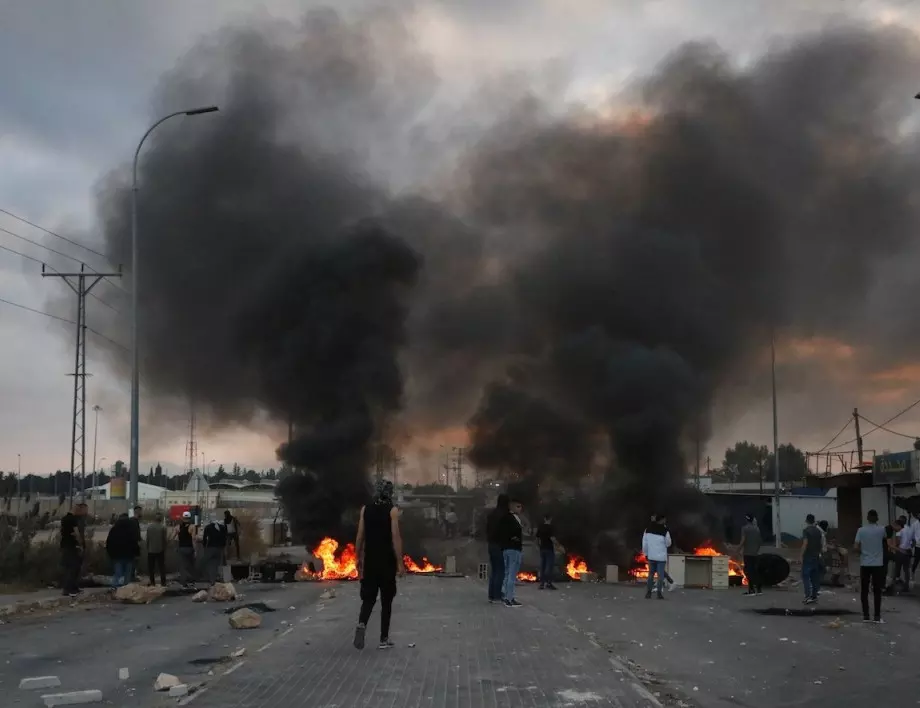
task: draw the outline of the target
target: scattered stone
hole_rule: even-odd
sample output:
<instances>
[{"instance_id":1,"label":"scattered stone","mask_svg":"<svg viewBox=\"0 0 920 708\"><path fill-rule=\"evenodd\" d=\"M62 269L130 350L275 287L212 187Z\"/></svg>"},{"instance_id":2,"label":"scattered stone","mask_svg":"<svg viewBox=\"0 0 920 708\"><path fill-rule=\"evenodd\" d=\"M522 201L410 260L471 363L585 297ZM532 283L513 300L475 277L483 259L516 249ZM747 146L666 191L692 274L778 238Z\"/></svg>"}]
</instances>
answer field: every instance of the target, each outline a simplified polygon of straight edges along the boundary
<instances>
[{"instance_id":1,"label":"scattered stone","mask_svg":"<svg viewBox=\"0 0 920 708\"><path fill-rule=\"evenodd\" d=\"M839 617L825 624L825 627L832 629L840 629L843 625Z\"/></svg>"},{"instance_id":2,"label":"scattered stone","mask_svg":"<svg viewBox=\"0 0 920 708\"><path fill-rule=\"evenodd\" d=\"M212 600L218 602L230 602L237 599L237 593L232 583L215 583L208 592L208 597Z\"/></svg>"},{"instance_id":3,"label":"scattered stone","mask_svg":"<svg viewBox=\"0 0 920 708\"><path fill-rule=\"evenodd\" d=\"M102 692L99 690L87 690L73 692L54 694L46 694L41 697L44 703L47 707L88 704L102 701Z\"/></svg>"},{"instance_id":4,"label":"scattered stone","mask_svg":"<svg viewBox=\"0 0 920 708\"><path fill-rule=\"evenodd\" d=\"M192 596L192 601L197 603L204 602L208 601L208 591L202 590Z\"/></svg>"},{"instance_id":5,"label":"scattered stone","mask_svg":"<svg viewBox=\"0 0 920 708\"><path fill-rule=\"evenodd\" d=\"M175 686L180 685L180 680L175 676L170 674L162 673L158 675L158 676L154 684L154 691L165 691Z\"/></svg>"},{"instance_id":6,"label":"scattered stone","mask_svg":"<svg viewBox=\"0 0 920 708\"><path fill-rule=\"evenodd\" d=\"M311 581L316 579L316 576L307 569L300 567L295 573L294 577L297 582Z\"/></svg>"},{"instance_id":7,"label":"scattered stone","mask_svg":"<svg viewBox=\"0 0 920 708\"><path fill-rule=\"evenodd\" d=\"M229 654L231 658L238 658L244 655L246 652L245 648L241 648Z\"/></svg>"},{"instance_id":8,"label":"scattered stone","mask_svg":"<svg viewBox=\"0 0 920 708\"><path fill-rule=\"evenodd\" d=\"M163 595L165 588L161 586L147 586L136 583L131 583L117 589L114 596L116 600L129 604L149 604L154 600Z\"/></svg>"},{"instance_id":9,"label":"scattered stone","mask_svg":"<svg viewBox=\"0 0 920 708\"><path fill-rule=\"evenodd\" d=\"M185 684L179 684L169 688L168 693L169 697L183 697L189 695L189 687Z\"/></svg>"},{"instance_id":10,"label":"scattered stone","mask_svg":"<svg viewBox=\"0 0 920 708\"><path fill-rule=\"evenodd\" d=\"M243 608L238 610L229 616L229 624L235 629L247 629L258 628L261 624L261 616L254 611L248 608Z\"/></svg>"},{"instance_id":11,"label":"scattered stone","mask_svg":"<svg viewBox=\"0 0 920 708\"><path fill-rule=\"evenodd\" d=\"M320 599L326 600L336 598L336 593L335 588L329 588L321 594Z\"/></svg>"},{"instance_id":12,"label":"scattered stone","mask_svg":"<svg viewBox=\"0 0 920 708\"><path fill-rule=\"evenodd\" d=\"M35 690L60 687L61 682L58 676L43 676L41 677L37 677L25 678L20 681L19 688L22 690Z\"/></svg>"},{"instance_id":13,"label":"scattered stone","mask_svg":"<svg viewBox=\"0 0 920 708\"><path fill-rule=\"evenodd\" d=\"M409 646L407 647L411 648L415 648L416 646L416 644L415 643L411 643L407 645Z\"/></svg>"},{"instance_id":14,"label":"scattered stone","mask_svg":"<svg viewBox=\"0 0 920 708\"><path fill-rule=\"evenodd\" d=\"M119 668L118 676L119 680L128 680L130 676L129 668Z\"/></svg>"}]
</instances>

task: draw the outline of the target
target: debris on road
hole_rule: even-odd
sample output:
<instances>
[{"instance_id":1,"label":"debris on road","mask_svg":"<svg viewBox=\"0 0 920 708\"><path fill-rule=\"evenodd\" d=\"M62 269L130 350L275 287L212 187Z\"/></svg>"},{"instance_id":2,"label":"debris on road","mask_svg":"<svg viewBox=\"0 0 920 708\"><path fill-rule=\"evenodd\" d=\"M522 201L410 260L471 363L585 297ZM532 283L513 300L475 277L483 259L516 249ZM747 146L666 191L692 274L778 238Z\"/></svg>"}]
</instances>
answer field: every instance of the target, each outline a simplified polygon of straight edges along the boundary
<instances>
[{"instance_id":1,"label":"debris on road","mask_svg":"<svg viewBox=\"0 0 920 708\"><path fill-rule=\"evenodd\" d=\"M118 674L119 680L128 680L130 676L129 668L119 668Z\"/></svg>"},{"instance_id":2,"label":"debris on road","mask_svg":"<svg viewBox=\"0 0 920 708\"><path fill-rule=\"evenodd\" d=\"M192 601L197 603L204 602L208 601L208 592L204 590L201 590L192 597Z\"/></svg>"},{"instance_id":3,"label":"debris on road","mask_svg":"<svg viewBox=\"0 0 920 708\"><path fill-rule=\"evenodd\" d=\"M261 617L258 613L247 607L245 607L236 611L229 616L229 624L235 629L247 629L258 628L261 624Z\"/></svg>"},{"instance_id":4,"label":"debris on road","mask_svg":"<svg viewBox=\"0 0 920 708\"><path fill-rule=\"evenodd\" d=\"M158 676L154 684L154 691L164 691L168 690L174 686L180 685L180 680L175 676L170 674L162 673L158 675Z\"/></svg>"},{"instance_id":5,"label":"debris on road","mask_svg":"<svg viewBox=\"0 0 920 708\"><path fill-rule=\"evenodd\" d=\"M161 586L147 586L136 583L131 583L117 589L114 596L116 600L129 604L149 604L163 595L165 588Z\"/></svg>"},{"instance_id":6,"label":"debris on road","mask_svg":"<svg viewBox=\"0 0 920 708\"><path fill-rule=\"evenodd\" d=\"M25 678L20 681L19 689L24 690L35 690L60 687L61 682L58 676L43 676L41 677L37 677Z\"/></svg>"},{"instance_id":7,"label":"debris on road","mask_svg":"<svg viewBox=\"0 0 920 708\"><path fill-rule=\"evenodd\" d=\"M189 689L188 685L184 684L177 684L177 685L170 687L167 694L171 697L183 697L189 695Z\"/></svg>"},{"instance_id":8,"label":"debris on road","mask_svg":"<svg viewBox=\"0 0 920 708\"><path fill-rule=\"evenodd\" d=\"M320 599L326 600L336 598L336 593L335 588L329 588L320 595Z\"/></svg>"},{"instance_id":9,"label":"debris on road","mask_svg":"<svg viewBox=\"0 0 920 708\"><path fill-rule=\"evenodd\" d=\"M254 602L241 605L223 610L227 614L232 614L241 609L249 609L260 614L270 612L274 612L277 610L262 602Z\"/></svg>"},{"instance_id":10,"label":"debris on road","mask_svg":"<svg viewBox=\"0 0 920 708\"><path fill-rule=\"evenodd\" d=\"M825 624L825 627L832 629L837 629L842 628L843 624L839 617Z\"/></svg>"},{"instance_id":11,"label":"debris on road","mask_svg":"<svg viewBox=\"0 0 920 708\"><path fill-rule=\"evenodd\" d=\"M94 703L102 701L102 692L99 690L87 690L74 692L55 694L48 694L41 697L45 705L49 708L56 706L78 705Z\"/></svg>"},{"instance_id":12,"label":"debris on road","mask_svg":"<svg viewBox=\"0 0 920 708\"><path fill-rule=\"evenodd\" d=\"M246 652L245 648L241 648L229 654L231 658L238 658L244 655Z\"/></svg>"},{"instance_id":13,"label":"debris on road","mask_svg":"<svg viewBox=\"0 0 920 708\"><path fill-rule=\"evenodd\" d=\"M218 602L230 602L237 599L237 593L232 583L215 583L208 592L209 599Z\"/></svg>"}]
</instances>

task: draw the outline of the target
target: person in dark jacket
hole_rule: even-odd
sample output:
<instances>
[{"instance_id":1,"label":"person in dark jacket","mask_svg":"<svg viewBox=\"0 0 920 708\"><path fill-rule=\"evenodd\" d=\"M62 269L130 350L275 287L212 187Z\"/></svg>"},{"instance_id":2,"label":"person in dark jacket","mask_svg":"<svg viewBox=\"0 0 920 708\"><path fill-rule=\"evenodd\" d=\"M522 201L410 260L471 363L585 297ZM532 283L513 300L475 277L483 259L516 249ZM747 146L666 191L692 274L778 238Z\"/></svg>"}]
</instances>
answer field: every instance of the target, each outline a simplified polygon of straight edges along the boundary
<instances>
[{"instance_id":1,"label":"person in dark jacket","mask_svg":"<svg viewBox=\"0 0 920 708\"><path fill-rule=\"evenodd\" d=\"M503 516L499 523L499 540L502 550L504 569L503 600L505 607L519 607L523 604L515 600L515 585L517 574L520 569L522 557L523 523L521 516L523 509L522 503L517 500L511 500L509 507L509 513Z\"/></svg>"},{"instance_id":2,"label":"person in dark jacket","mask_svg":"<svg viewBox=\"0 0 920 708\"><path fill-rule=\"evenodd\" d=\"M113 564L113 571L112 586L116 588L121 587L132 579L135 559L140 552L136 531L136 527L126 513L122 513L108 533L106 541L106 550Z\"/></svg>"},{"instance_id":3,"label":"person in dark jacket","mask_svg":"<svg viewBox=\"0 0 920 708\"><path fill-rule=\"evenodd\" d=\"M211 517L203 531L202 542L205 570L208 583L212 585L218 582L221 565L226 545L226 529L216 518Z\"/></svg>"},{"instance_id":4,"label":"person in dark jacket","mask_svg":"<svg viewBox=\"0 0 920 708\"><path fill-rule=\"evenodd\" d=\"M499 532L501 519L509 513L509 496L501 492L498 496L495 508L487 516L486 529L489 557L489 569L488 596L490 604L503 601L502 588L504 580L504 563Z\"/></svg>"}]
</instances>

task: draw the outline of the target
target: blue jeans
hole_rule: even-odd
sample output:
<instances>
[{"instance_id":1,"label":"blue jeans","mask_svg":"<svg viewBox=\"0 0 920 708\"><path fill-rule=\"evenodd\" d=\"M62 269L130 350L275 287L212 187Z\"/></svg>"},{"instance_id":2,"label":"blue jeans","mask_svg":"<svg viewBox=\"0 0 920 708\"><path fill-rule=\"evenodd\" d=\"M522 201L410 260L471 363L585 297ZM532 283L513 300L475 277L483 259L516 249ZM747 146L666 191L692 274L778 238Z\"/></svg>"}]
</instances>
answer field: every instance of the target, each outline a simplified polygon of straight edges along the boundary
<instances>
[{"instance_id":1,"label":"blue jeans","mask_svg":"<svg viewBox=\"0 0 920 708\"><path fill-rule=\"evenodd\" d=\"M113 559L113 570L112 587L117 588L122 586L130 582L133 576L134 566L134 558L129 559Z\"/></svg>"},{"instance_id":2,"label":"blue jeans","mask_svg":"<svg viewBox=\"0 0 920 708\"><path fill-rule=\"evenodd\" d=\"M806 599L813 598L817 598L818 591L820 586L821 569L820 558L816 557L804 557L802 567L802 575L803 587Z\"/></svg>"},{"instance_id":3,"label":"blue jeans","mask_svg":"<svg viewBox=\"0 0 920 708\"><path fill-rule=\"evenodd\" d=\"M541 549L540 554L540 582L541 586L546 585L552 585L553 579L553 574L555 563L555 553L553 549Z\"/></svg>"},{"instance_id":4,"label":"blue jeans","mask_svg":"<svg viewBox=\"0 0 920 708\"><path fill-rule=\"evenodd\" d=\"M649 573L647 581L647 594L651 594L655 580L656 573L657 575L657 594L662 594L666 569L666 561L658 561L648 560L649 569Z\"/></svg>"},{"instance_id":5,"label":"blue jeans","mask_svg":"<svg viewBox=\"0 0 920 708\"><path fill-rule=\"evenodd\" d=\"M504 580L504 562L502 549L496 544L489 544L489 559L490 565L488 583L488 595L490 600L498 601L502 599L502 588Z\"/></svg>"},{"instance_id":6,"label":"blue jeans","mask_svg":"<svg viewBox=\"0 0 920 708\"><path fill-rule=\"evenodd\" d=\"M507 549L503 551L504 574L503 593L505 602L512 602L515 598L515 581L521 565L522 555L521 551Z\"/></svg>"}]
</instances>

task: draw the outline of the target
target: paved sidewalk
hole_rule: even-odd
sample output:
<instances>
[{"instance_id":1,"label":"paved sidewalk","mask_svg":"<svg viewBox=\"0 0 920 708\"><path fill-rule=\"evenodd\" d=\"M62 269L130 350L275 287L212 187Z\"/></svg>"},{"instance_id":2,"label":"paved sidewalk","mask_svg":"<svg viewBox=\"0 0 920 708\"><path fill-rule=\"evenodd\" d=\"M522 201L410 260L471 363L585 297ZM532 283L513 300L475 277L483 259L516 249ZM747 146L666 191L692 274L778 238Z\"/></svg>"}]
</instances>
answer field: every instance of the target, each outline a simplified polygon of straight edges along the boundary
<instances>
[{"instance_id":1,"label":"paved sidewalk","mask_svg":"<svg viewBox=\"0 0 920 708\"><path fill-rule=\"evenodd\" d=\"M455 707L525 706L535 708L559 708L571 706L653 707L657 704L643 687L604 650L549 614L532 607L513 609L487 603L483 586L471 580L412 576L401 581L395 606L391 637L397 648L378 652L379 605L368 628L368 647L361 653L352 647L352 637L359 605L357 582L340 584L336 598L317 604L285 634L262 651L256 652L193 698L195 708L266 708L278 706L325 708L430 706L434 708Z\"/></svg>"}]
</instances>

